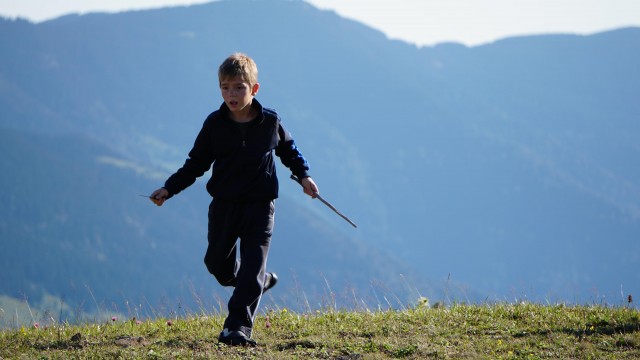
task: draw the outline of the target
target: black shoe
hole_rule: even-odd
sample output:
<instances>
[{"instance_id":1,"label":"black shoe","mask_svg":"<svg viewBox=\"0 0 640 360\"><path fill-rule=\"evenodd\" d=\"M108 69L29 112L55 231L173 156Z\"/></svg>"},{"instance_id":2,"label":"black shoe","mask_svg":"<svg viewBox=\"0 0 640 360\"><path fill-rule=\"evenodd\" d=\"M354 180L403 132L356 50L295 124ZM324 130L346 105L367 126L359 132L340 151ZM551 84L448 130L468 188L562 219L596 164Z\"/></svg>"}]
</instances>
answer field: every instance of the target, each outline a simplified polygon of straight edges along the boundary
<instances>
[{"instance_id":1,"label":"black shoe","mask_svg":"<svg viewBox=\"0 0 640 360\"><path fill-rule=\"evenodd\" d=\"M263 294L265 293L276 285L278 281L278 278L276 274L272 272L268 272L267 274L266 272L266 277L265 284L263 290Z\"/></svg>"},{"instance_id":2,"label":"black shoe","mask_svg":"<svg viewBox=\"0 0 640 360\"><path fill-rule=\"evenodd\" d=\"M246 336L243 332L238 330L234 331L230 331L225 328L219 335L218 341L227 345L234 346L256 346L256 342Z\"/></svg>"}]
</instances>

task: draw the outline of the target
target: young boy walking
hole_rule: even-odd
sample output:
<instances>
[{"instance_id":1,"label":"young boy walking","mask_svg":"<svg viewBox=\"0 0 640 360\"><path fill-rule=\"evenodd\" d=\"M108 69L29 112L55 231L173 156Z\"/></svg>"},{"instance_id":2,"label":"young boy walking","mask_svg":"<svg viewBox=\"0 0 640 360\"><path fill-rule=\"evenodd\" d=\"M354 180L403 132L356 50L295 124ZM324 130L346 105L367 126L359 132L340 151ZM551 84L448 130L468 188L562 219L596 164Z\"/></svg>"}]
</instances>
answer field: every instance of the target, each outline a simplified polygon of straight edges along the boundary
<instances>
[{"instance_id":1,"label":"young boy walking","mask_svg":"<svg viewBox=\"0 0 640 360\"><path fill-rule=\"evenodd\" d=\"M221 285L235 287L228 304L228 314L218 340L228 345L255 345L255 341L251 339L253 324L262 294L274 286L278 279L275 273L265 271L274 222L275 200L278 196L278 181L273 153L300 179L305 193L312 197L318 192L318 188L308 173L309 167L290 134L283 126L280 118L274 110L265 108L254 98L259 89L257 66L253 60L244 54L236 53L227 58L218 69L219 84L224 103L207 117L183 166L167 179L163 187L153 192L149 198L159 207L168 199L185 189L211 168L212 174L206 186L208 192L212 197L208 215L208 246L204 260L208 270ZM239 247L240 259L236 259L236 252Z\"/></svg>"}]
</instances>

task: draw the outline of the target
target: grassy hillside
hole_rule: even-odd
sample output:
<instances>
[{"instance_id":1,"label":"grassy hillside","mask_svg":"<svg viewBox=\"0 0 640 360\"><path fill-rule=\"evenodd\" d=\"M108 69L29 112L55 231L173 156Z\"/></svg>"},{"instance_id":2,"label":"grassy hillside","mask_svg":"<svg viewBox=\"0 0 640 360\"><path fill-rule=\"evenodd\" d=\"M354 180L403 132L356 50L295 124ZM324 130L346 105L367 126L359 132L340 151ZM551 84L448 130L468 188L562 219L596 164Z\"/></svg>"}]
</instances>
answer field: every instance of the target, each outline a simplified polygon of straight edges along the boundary
<instances>
[{"instance_id":1,"label":"grassy hillside","mask_svg":"<svg viewBox=\"0 0 640 360\"><path fill-rule=\"evenodd\" d=\"M219 344L216 339L223 320L223 315L197 314L171 319L113 319L106 322L75 326L39 323L30 327L0 332L0 359L29 358L136 358L279 359L313 358L320 359L386 359L391 358L428 359L635 359L640 357L640 312L630 307L581 306L571 307L561 305L547 306L532 304L456 305L449 307L429 307L426 303L401 311L346 312L329 310L308 314L301 314L282 309L271 309L257 319L254 336L258 343L256 348L229 347Z\"/></svg>"}]
</instances>

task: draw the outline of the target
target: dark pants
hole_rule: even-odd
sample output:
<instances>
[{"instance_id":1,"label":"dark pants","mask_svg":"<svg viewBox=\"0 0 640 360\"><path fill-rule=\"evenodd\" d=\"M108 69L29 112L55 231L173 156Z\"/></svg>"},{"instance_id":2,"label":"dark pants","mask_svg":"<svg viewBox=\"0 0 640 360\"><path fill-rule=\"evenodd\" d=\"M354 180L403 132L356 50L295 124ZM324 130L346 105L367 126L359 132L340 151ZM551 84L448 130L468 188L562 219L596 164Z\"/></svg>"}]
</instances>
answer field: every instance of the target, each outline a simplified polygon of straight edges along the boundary
<instances>
[{"instance_id":1,"label":"dark pants","mask_svg":"<svg viewBox=\"0 0 640 360\"><path fill-rule=\"evenodd\" d=\"M214 275L221 285L235 287L228 304L229 315L225 321L224 327L232 331L241 330L250 338L254 320L264 286L265 278L265 271L274 222L274 215L275 205L273 200L245 202L236 202L218 199L214 199L209 206L208 246L204 261L210 273ZM240 259L237 259L238 238L239 240Z\"/></svg>"}]
</instances>

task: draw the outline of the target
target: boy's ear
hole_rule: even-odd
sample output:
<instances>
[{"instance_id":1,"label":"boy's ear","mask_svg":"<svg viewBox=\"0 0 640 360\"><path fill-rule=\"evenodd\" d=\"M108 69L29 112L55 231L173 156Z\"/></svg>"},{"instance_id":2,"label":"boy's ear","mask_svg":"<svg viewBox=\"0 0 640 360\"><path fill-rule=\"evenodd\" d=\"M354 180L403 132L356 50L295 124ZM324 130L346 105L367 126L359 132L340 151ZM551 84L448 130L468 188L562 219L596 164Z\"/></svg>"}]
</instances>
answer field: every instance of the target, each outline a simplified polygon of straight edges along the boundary
<instances>
[{"instance_id":1,"label":"boy's ear","mask_svg":"<svg viewBox=\"0 0 640 360\"><path fill-rule=\"evenodd\" d=\"M260 85L259 83L255 83L252 87L252 94L254 97L257 93L259 89Z\"/></svg>"}]
</instances>

